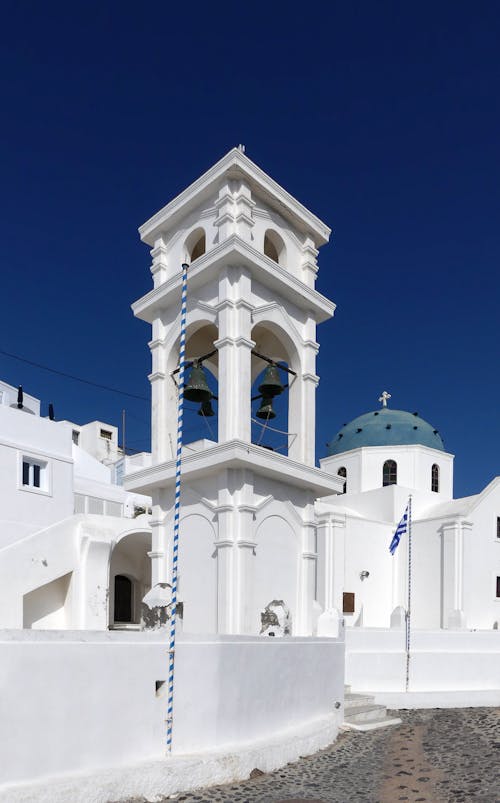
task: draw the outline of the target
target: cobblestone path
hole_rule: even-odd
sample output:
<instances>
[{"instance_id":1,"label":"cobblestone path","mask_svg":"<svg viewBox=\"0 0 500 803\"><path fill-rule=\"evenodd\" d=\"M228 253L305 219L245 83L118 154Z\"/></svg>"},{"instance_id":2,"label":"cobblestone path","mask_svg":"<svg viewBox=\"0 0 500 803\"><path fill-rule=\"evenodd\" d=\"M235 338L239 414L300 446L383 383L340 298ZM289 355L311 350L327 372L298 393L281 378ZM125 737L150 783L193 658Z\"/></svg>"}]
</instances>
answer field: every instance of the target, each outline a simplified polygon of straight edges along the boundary
<instances>
[{"instance_id":1,"label":"cobblestone path","mask_svg":"<svg viewBox=\"0 0 500 803\"><path fill-rule=\"evenodd\" d=\"M441 709L397 712L404 722L400 726L364 733L350 731L342 734L330 748L271 773L263 774L250 780L177 795L175 800L190 803L230 803L289 803L297 801L312 803L398 803L402 801L428 803L500 803L500 709L476 708L472 709Z\"/></svg>"}]
</instances>

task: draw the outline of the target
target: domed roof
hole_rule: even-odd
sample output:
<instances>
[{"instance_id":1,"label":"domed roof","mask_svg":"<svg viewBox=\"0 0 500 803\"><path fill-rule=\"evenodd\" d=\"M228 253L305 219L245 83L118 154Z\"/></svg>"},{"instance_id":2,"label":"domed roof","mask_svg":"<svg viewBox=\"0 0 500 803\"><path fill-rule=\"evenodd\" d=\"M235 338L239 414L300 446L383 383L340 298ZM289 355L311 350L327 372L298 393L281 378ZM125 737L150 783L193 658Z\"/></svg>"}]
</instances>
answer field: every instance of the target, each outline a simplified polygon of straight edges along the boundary
<instances>
[{"instance_id":1,"label":"domed roof","mask_svg":"<svg viewBox=\"0 0 500 803\"><path fill-rule=\"evenodd\" d=\"M430 424L421 418L418 414L382 407L381 409L364 414L345 424L327 446L329 456L349 451L356 448L363 447L397 445L421 445L444 451L444 444L438 431Z\"/></svg>"}]
</instances>

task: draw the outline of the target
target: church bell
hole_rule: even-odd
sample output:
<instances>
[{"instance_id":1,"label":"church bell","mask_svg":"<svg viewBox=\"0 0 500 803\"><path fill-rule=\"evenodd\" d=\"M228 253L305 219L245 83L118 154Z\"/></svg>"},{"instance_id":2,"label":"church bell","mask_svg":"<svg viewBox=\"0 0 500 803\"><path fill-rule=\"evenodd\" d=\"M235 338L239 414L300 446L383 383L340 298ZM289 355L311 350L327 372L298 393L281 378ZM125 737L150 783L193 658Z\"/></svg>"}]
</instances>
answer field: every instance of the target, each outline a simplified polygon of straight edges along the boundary
<instances>
[{"instance_id":1,"label":"church bell","mask_svg":"<svg viewBox=\"0 0 500 803\"><path fill-rule=\"evenodd\" d=\"M209 417L213 417L215 414L211 404L210 400L206 401L203 401L198 412L198 416Z\"/></svg>"},{"instance_id":2,"label":"church bell","mask_svg":"<svg viewBox=\"0 0 500 803\"><path fill-rule=\"evenodd\" d=\"M268 398L264 397L262 400L262 404L256 413L257 418L267 420L271 420L275 418L276 414L273 408L272 403L272 398Z\"/></svg>"},{"instance_id":3,"label":"church bell","mask_svg":"<svg viewBox=\"0 0 500 803\"><path fill-rule=\"evenodd\" d=\"M258 389L260 394L264 397L264 400L269 402L272 398L282 393L285 388L281 382L278 369L275 364L269 364L265 370L263 380Z\"/></svg>"},{"instance_id":4,"label":"church bell","mask_svg":"<svg viewBox=\"0 0 500 803\"><path fill-rule=\"evenodd\" d=\"M207 383L204 370L201 364L198 360L194 360L189 378L184 387L184 398L189 401L200 403L209 402L212 396L212 394Z\"/></svg>"}]
</instances>

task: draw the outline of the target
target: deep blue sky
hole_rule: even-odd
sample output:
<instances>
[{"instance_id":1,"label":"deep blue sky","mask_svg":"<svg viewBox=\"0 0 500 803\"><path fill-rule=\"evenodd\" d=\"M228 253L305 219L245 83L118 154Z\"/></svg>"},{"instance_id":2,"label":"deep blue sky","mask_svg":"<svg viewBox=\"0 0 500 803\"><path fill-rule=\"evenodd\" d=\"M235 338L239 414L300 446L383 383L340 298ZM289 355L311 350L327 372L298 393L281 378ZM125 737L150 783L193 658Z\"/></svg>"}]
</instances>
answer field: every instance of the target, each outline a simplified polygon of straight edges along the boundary
<instances>
[{"instance_id":1,"label":"deep blue sky","mask_svg":"<svg viewBox=\"0 0 500 803\"><path fill-rule=\"evenodd\" d=\"M332 242L321 250L318 289L338 303L335 319L319 328L318 453L345 421L377 407L380 391L390 390L394 407L418 412L441 431L447 449L455 454L455 493L474 494L498 473L500 380L498 366L500 166L499 156L500 12L496 2L392 3L312 3L294 8L290 3L192 4L109 2L42 3L17 1L4 3L0 36L1 180L2 350L145 397L149 396L149 326L133 318L129 304L151 288L149 249L139 242L137 227L240 141L254 161L333 228ZM148 449L149 403L86 387L0 355L0 377L55 405L57 417L82 422L98 418L119 424L122 406L128 410L128 445Z\"/></svg>"}]
</instances>

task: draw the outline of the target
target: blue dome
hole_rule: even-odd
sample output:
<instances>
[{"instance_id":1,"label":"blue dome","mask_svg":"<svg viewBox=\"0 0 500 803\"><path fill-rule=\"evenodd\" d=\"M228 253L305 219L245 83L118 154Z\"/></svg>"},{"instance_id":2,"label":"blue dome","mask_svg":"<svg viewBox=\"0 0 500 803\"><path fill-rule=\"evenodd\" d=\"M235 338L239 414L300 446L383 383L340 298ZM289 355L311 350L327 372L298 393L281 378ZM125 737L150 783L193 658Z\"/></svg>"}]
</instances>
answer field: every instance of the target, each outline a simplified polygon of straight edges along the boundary
<instances>
[{"instance_id":1,"label":"blue dome","mask_svg":"<svg viewBox=\"0 0 500 803\"><path fill-rule=\"evenodd\" d=\"M383 407L381 409L361 415L343 427L327 446L329 455L336 455L356 448L363 447L398 445L421 445L444 451L444 444L438 431L416 413L410 413Z\"/></svg>"}]
</instances>

